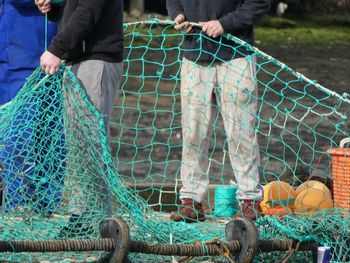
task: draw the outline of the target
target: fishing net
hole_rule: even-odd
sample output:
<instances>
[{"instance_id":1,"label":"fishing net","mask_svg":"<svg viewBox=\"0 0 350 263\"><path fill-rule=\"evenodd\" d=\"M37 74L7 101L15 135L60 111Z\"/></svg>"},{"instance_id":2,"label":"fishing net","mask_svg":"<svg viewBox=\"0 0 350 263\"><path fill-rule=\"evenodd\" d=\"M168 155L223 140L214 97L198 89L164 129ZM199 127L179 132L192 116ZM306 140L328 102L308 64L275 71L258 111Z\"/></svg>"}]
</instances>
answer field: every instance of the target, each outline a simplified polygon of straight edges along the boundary
<instances>
[{"instance_id":1,"label":"fishing net","mask_svg":"<svg viewBox=\"0 0 350 263\"><path fill-rule=\"evenodd\" d=\"M166 243L189 244L196 241L203 242L217 238L225 240L225 224L230 217L217 217L213 203L215 185L231 185L235 183L234 170L230 163L229 143L218 98L212 101L215 112L212 116L212 136L205 138L208 148L206 174L210 184L203 204L207 218L206 222L191 224L169 221L170 212L177 211L179 204L180 175L183 143L181 118L186 112L181 107L180 85L183 48L185 33L173 30L173 22L153 20L124 24L125 46L124 72L121 90L117 97L110 125L110 139L108 140L102 116L93 106L73 73L64 66L54 76L45 76L39 68L30 76L16 97L9 103L0 107L0 161L4 167L1 172L2 178L1 215L0 220L2 240L9 243L13 240L25 240L99 238L98 224L103 220L115 216L122 217L130 227L131 239L154 243ZM294 189L303 182L313 178L326 184L332 180L332 155L327 150L338 147L341 140L349 136L349 101L346 94L340 95L325 88L257 49L230 35L226 35L217 41L209 39L204 34L193 32L192 37L204 38L233 50L236 57L241 57L243 50L249 51L249 57L257 60L255 77L258 87L258 93L247 91L249 99L258 102L256 111L249 112L249 107L244 108L256 121L250 132L254 133L259 144L260 160L260 184L265 185L272 181L286 182ZM345 192L342 196L342 207L325 209L311 213L293 213L292 209L283 217L272 215L258 219L256 223L261 239L289 238L301 241L314 240L320 245L331 247L332 262L350 262L349 215L346 205L350 201ZM34 253L12 253L1 253L2 260L25 262L49 260L53 262L67 260L82 262L98 260L100 252ZM283 252L259 253L256 262L269 262L283 258ZM290 262L304 262L312 259L311 252L295 252L289 255ZM140 254L131 254L130 258L135 261L155 262L171 259L152 255L147 257ZM345 157L343 168L344 176L350 178ZM73 221L78 230L65 230L66 226ZM336 187L330 187L333 197L339 193ZM235 41L236 45L225 45L227 40ZM220 256L212 260L225 261ZM215 88L220 95L221 89L219 85Z\"/></svg>"}]
</instances>

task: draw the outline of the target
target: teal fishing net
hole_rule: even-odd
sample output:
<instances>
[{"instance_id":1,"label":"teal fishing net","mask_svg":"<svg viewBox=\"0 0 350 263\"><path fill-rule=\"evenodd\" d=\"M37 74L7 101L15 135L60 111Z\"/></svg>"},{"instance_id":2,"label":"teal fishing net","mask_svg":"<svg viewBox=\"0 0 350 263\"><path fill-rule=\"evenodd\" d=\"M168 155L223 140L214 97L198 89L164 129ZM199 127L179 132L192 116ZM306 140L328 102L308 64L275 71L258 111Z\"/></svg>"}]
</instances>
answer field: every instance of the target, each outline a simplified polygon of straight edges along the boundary
<instances>
[{"instance_id":1,"label":"teal fishing net","mask_svg":"<svg viewBox=\"0 0 350 263\"><path fill-rule=\"evenodd\" d=\"M29 240L82 238L99 239L98 225L104 219L115 216L122 217L130 227L131 239L155 243L166 243L189 244L196 241L203 242L217 238L225 240L224 228L230 217L216 217L213 200L215 185L234 185L233 169L229 161L228 142L218 100L212 102L215 109L212 125L213 135L207 139L208 149L206 174L210 183L204 204L207 220L201 223L190 224L170 222L169 214L179 208L180 171L182 160L182 137L180 88L184 33L173 30L173 22L153 20L124 24L125 42L124 72L121 90L117 96L110 126L111 137L108 142L102 116L94 107L72 72L64 66L54 76L45 76L39 68L30 76L22 89L12 101L0 108L0 160L3 165L2 176L1 239L9 243L13 240ZM350 262L349 239L349 196L343 193L336 187L340 182L345 188L349 186L347 179L342 182L336 180L332 170L333 155L327 151L338 147L341 139L349 137L349 100L346 94L342 95L325 88L257 49L230 35L225 35L216 43L221 45L224 38L237 42L238 47L229 47L239 54L240 50L247 49L257 59L255 79L258 89L257 93L249 93L249 98L257 101L257 111L247 113L257 121L252 129L259 143L261 184L266 185L273 181L288 183L293 190L304 182L314 178L330 187L332 207L315 204L315 211L307 210L297 214L292 205L283 218L273 215L260 218L256 223L261 239L290 238L300 241L313 240L322 245L331 247L332 262ZM25 262L48 260L55 262L64 260L96 261L100 254L96 252L42 253L16 253L0 253L2 260ZM80 230L67 237L61 237L60 232L68 223L72 207L81 210ZM269 262L283 258L283 252L259 253L256 262ZM170 260L170 257L146 256L133 254L129 257L136 262ZM290 262L304 262L312 258L311 252L295 252L289 257ZM350 178L345 155L338 173L344 173L340 178ZM302 199L299 203L300 210L308 205ZM291 194L293 204L297 197ZM279 202L282 197L271 201ZM333 180L333 187L327 183ZM216 260L225 260L217 256Z\"/></svg>"}]
</instances>

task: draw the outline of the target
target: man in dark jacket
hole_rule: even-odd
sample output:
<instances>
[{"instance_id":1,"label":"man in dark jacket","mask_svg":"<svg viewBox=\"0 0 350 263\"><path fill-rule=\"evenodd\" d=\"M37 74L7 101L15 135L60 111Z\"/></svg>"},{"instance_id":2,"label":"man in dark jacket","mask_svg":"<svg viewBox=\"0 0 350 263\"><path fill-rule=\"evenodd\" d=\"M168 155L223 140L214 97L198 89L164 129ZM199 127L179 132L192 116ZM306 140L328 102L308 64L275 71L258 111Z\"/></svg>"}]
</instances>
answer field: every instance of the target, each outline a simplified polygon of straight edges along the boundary
<instances>
[{"instance_id":1,"label":"man in dark jacket","mask_svg":"<svg viewBox=\"0 0 350 263\"><path fill-rule=\"evenodd\" d=\"M64 1L35 0L40 12L48 14L49 19L60 20L60 27L58 32L51 42L47 50L41 55L41 67L48 74L53 74L57 72L63 59L75 74L92 103L104 118L106 133L109 134L109 122L116 93L121 81L123 53L123 0L67 0L64 4L58 3ZM86 189L86 185L77 183L80 181L91 182L91 187L98 186L103 182L94 182L88 178L82 178L81 174L79 179L75 177L74 189L70 198L69 211L71 215L70 225L61 231L61 237L76 236L90 230L88 227L84 226L81 220L90 208L87 202L91 202L91 197L87 196L91 192L98 192ZM101 193L104 208L108 211L111 205L107 200L108 193ZM87 149L81 149L78 153L83 154ZM69 94L65 94L67 100L70 100ZM84 138L80 138L83 142L79 144L84 146ZM94 169L89 172L93 174ZM72 127L75 129L80 127Z\"/></svg>"},{"instance_id":2,"label":"man in dark jacket","mask_svg":"<svg viewBox=\"0 0 350 263\"><path fill-rule=\"evenodd\" d=\"M257 137L254 131L256 109L257 105L257 87L255 79L255 56L242 47L224 37L220 37L225 33L229 33L251 44L254 42L253 29L253 23L270 9L270 0L167 0L167 7L170 17L175 20L176 24L175 28L184 30L186 35L183 47L184 55L181 72L181 94L183 147L181 173L182 187L180 191L180 197L182 204L178 212L171 215L172 221L182 221L191 222L202 221L206 219L202 205L209 181L208 176L209 164L208 153L212 131L215 107L213 97L214 93L222 116L227 137L230 160L238 186L237 197L240 201L241 208L239 215L254 220L259 216L261 211L259 202L262 198L262 191L259 182L259 169L260 161ZM202 29L191 27L190 21L202 24Z\"/></svg>"}]
</instances>

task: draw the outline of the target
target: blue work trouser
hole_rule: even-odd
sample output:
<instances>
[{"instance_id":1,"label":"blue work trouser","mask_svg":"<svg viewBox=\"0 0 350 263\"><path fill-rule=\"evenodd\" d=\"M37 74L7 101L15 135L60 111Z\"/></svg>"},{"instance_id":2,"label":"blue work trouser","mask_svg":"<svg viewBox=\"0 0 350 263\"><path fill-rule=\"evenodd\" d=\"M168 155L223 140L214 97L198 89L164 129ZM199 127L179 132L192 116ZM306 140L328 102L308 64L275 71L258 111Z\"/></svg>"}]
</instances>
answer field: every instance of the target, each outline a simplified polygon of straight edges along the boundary
<instances>
[{"instance_id":1,"label":"blue work trouser","mask_svg":"<svg viewBox=\"0 0 350 263\"><path fill-rule=\"evenodd\" d=\"M33 209L46 213L52 213L57 209L61 202L61 194L63 187L63 179L65 167L65 160L66 152L63 128L62 107L58 91L48 89L48 93L39 95L33 93L30 98L26 98L24 104L12 105L8 106L13 110L12 112L6 111L5 114L12 117L1 116L0 121L4 121L0 125L2 132L0 136L0 160L5 166L2 175L4 186L4 195L5 199L4 210L7 211L15 207L26 205Z\"/></svg>"}]
</instances>

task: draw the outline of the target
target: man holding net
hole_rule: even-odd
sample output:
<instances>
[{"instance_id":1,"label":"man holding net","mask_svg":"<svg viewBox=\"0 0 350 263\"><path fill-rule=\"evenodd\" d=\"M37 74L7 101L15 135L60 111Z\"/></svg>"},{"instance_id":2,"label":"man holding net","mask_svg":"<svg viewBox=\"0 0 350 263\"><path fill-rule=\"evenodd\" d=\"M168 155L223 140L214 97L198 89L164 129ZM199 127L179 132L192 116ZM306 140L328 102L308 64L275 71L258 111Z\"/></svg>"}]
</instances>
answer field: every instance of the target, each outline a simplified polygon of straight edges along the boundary
<instances>
[{"instance_id":1,"label":"man holding net","mask_svg":"<svg viewBox=\"0 0 350 263\"><path fill-rule=\"evenodd\" d=\"M55 211L61 202L62 176L64 172L64 168L57 165L65 155L57 149L64 143L64 139L54 142L47 140L52 132L48 129L45 138L37 135L42 125L34 126L24 128L24 122L32 123L35 118L34 110L42 110L47 119L52 118L48 123L50 127L58 126L58 120L51 114L47 104L37 96L33 96L31 105L27 107L23 105L15 114L5 132L1 133L0 152L0 162L3 162L5 167L2 175L4 182L4 197L6 201L1 209L8 212L14 209L18 210L29 206L39 213L49 215ZM45 49L46 42L51 40L57 30L56 23L45 21L45 17L41 16L33 0L0 0L0 7L0 79L0 109L8 107L23 87L27 79L37 67L39 62L39 56ZM35 160L35 154L40 150L45 152L54 148L57 157L52 166L45 171L36 171L36 163L41 163L40 157ZM44 181L49 175L55 179L55 183L50 184ZM40 140L42 149L38 148ZM0 123L5 123L2 119Z\"/></svg>"},{"instance_id":2,"label":"man holding net","mask_svg":"<svg viewBox=\"0 0 350 263\"><path fill-rule=\"evenodd\" d=\"M256 20L264 15L270 8L270 0L218 0L214 1L206 0L167 0L167 7L170 17L176 21L175 29L185 31L184 48L184 55L181 72L181 95L183 147L181 173L182 187L180 191L180 197L182 204L178 212L171 215L171 220L190 222L205 221L205 217L202 205L208 185L208 154L210 140L213 130L214 111L218 108L223 119L227 140L230 159L238 186L237 197L240 202L241 209L238 215L254 220L258 217L261 211L259 202L262 198L262 192L259 183L259 169L260 161L257 137L254 129L257 106L257 87L255 79L255 56L244 48L222 36L225 33L229 33L253 45L253 25ZM202 28L192 26L191 22L200 23ZM217 108L214 102L214 96L216 98Z\"/></svg>"},{"instance_id":3,"label":"man holding net","mask_svg":"<svg viewBox=\"0 0 350 263\"><path fill-rule=\"evenodd\" d=\"M43 71L50 75L54 74L60 69L62 59L77 78L80 86L86 93L88 99L102 116L105 125L107 138L109 134L109 122L116 93L120 86L123 67L123 0L71 0L65 1L55 0L35 0L36 4L41 12L48 15L49 19L60 20L60 27L58 32L51 42L47 50L41 55L41 64ZM97 144L99 136L99 119L87 109L86 101L79 92L71 87L67 80L64 84L65 108L68 118L65 123L65 131L67 139L68 151L67 177L70 181L70 192L68 210L70 215L69 225L63 228L60 234L61 237L83 237L89 234L92 228L90 218L94 218L94 213L101 212L97 199L101 199L105 214L110 214L111 206L109 192L102 179L105 170L103 162L99 160L92 160L90 151L96 151L96 155L102 155L101 145ZM95 142L88 138L95 138Z\"/></svg>"}]
</instances>

